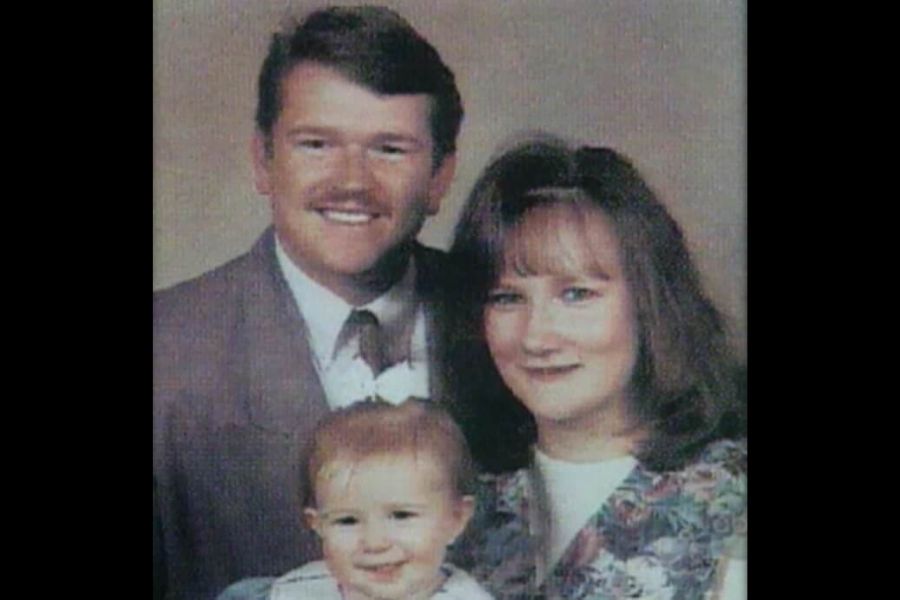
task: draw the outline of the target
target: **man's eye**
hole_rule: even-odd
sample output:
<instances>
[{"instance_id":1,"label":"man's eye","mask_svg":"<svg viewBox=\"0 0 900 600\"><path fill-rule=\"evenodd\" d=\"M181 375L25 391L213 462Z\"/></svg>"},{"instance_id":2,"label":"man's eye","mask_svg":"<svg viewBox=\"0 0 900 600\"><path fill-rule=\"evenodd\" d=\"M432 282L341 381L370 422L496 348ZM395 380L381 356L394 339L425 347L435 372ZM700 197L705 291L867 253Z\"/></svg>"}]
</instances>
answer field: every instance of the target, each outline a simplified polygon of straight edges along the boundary
<instances>
[{"instance_id":1,"label":"man's eye","mask_svg":"<svg viewBox=\"0 0 900 600\"><path fill-rule=\"evenodd\" d=\"M595 298L600 295L598 291L588 288L580 287L576 287L569 287L563 290L561 296L564 302L579 302Z\"/></svg>"},{"instance_id":2,"label":"man's eye","mask_svg":"<svg viewBox=\"0 0 900 600\"><path fill-rule=\"evenodd\" d=\"M332 519L332 524L340 526L350 526L354 525L358 523L358 518L351 516L345 516Z\"/></svg>"},{"instance_id":3,"label":"man's eye","mask_svg":"<svg viewBox=\"0 0 900 600\"><path fill-rule=\"evenodd\" d=\"M375 154L383 158L390 160L398 160L410 153L410 150L405 146L394 144L382 144L375 147L374 150Z\"/></svg>"},{"instance_id":4,"label":"man's eye","mask_svg":"<svg viewBox=\"0 0 900 600\"><path fill-rule=\"evenodd\" d=\"M328 145L326 140L318 138L305 138L297 141L296 146L303 150L313 152L324 150Z\"/></svg>"},{"instance_id":5,"label":"man's eye","mask_svg":"<svg viewBox=\"0 0 900 600\"><path fill-rule=\"evenodd\" d=\"M486 304L493 306L510 306L523 303L525 298L522 295L515 292L507 291L496 291L488 293Z\"/></svg>"}]
</instances>

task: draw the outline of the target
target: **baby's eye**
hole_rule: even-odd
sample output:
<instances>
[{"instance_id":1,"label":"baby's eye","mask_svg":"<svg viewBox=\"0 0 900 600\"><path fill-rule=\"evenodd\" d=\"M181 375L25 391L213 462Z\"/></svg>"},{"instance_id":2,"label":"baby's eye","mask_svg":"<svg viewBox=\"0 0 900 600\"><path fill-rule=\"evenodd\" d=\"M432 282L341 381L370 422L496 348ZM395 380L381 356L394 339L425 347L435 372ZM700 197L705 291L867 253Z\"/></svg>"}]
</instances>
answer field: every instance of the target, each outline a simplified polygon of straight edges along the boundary
<instances>
[{"instance_id":1,"label":"baby's eye","mask_svg":"<svg viewBox=\"0 0 900 600\"><path fill-rule=\"evenodd\" d=\"M595 298L600 295L598 291L593 289L582 287L572 286L564 289L561 294L561 297L563 301L568 303L579 302Z\"/></svg>"},{"instance_id":2,"label":"baby's eye","mask_svg":"<svg viewBox=\"0 0 900 600\"><path fill-rule=\"evenodd\" d=\"M488 305L503 307L504 306L510 306L523 303L524 301L524 296L516 292L508 290L497 290L488 293L486 301Z\"/></svg>"},{"instance_id":3,"label":"baby's eye","mask_svg":"<svg viewBox=\"0 0 900 600\"><path fill-rule=\"evenodd\" d=\"M418 516L418 513L408 510L396 510L391 513L392 518L398 520L406 520L414 518Z\"/></svg>"},{"instance_id":4,"label":"baby's eye","mask_svg":"<svg viewBox=\"0 0 900 600\"><path fill-rule=\"evenodd\" d=\"M340 517L336 517L332 519L332 524L340 526L352 526L358 524L358 519L353 516L342 516Z\"/></svg>"}]
</instances>

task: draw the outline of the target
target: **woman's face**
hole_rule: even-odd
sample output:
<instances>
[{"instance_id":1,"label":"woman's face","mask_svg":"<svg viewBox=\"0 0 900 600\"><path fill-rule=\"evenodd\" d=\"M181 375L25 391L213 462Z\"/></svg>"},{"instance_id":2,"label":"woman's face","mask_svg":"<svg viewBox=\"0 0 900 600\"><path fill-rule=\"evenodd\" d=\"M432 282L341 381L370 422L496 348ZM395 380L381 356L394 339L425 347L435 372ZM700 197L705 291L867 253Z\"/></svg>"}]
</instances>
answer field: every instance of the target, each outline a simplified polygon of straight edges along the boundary
<instances>
[{"instance_id":1,"label":"woman's face","mask_svg":"<svg viewBox=\"0 0 900 600\"><path fill-rule=\"evenodd\" d=\"M572 209L552 205L531 210L506 240L505 267L495 287L490 291L484 311L485 335L493 358L506 384L535 418L538 424L556 424L600 417L621 417L626 414L631 375L636 361L638 342L630 292L624 277L617 236L607 217L596 208L577 214Z\"/></svg>"}]
</instances>

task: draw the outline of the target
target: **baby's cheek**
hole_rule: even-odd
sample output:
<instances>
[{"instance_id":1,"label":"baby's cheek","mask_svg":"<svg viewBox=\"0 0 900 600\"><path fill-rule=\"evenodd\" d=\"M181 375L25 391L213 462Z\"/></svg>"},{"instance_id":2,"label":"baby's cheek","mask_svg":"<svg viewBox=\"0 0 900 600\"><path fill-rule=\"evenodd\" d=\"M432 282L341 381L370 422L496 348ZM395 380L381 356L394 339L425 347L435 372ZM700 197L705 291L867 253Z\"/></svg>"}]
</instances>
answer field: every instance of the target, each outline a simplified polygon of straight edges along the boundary
<instances>
[{"instance_id":1,"label":"baby's cheek","mask_svg":"<svg viewBox=\"0 0 900 600\"><path fill-rule=\"evenodd\" d=\"M323 537L323 552L326 558L339 559L353 550L355 543L355 536L349 533L330 533Z\"/></svg>"}]
</instances>

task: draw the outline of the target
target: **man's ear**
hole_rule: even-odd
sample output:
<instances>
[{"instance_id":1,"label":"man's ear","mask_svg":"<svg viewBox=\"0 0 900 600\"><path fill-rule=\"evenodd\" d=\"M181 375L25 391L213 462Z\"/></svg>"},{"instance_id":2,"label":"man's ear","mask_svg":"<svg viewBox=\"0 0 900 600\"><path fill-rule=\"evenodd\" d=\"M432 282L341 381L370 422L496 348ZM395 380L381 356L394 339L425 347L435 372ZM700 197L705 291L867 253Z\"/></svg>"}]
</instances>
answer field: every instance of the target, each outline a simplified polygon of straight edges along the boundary
<instances>
[{"instance_id":1,"label":"man's ear","mask_svg":"<svg viewBox=\"0 0 900 600\"><path fill-rule=\"evenodd\" d=\"M456 512L456 524L451 538L448 542L448 545L453 543L464 532L474 513L475 505L475 498L469 494L460 498L457 503Z\"/></svg>"},{"instance_id":2,"label":"man's ear","mask_svg":"<svg viewBox=\"0 0 900 600\"><path fill-rule=\"evenodd\" d=\"M303 516L307 527L311 529L321 536L320 527L321 522L317 510L313 508L308 507L303 509Z\"/></svg>"},{"instance_id":3,"label":"man's ear","mask_svg":"<svg viewBox=\"0 0 900 600\"><path fill-rule=\"evenodd\" d=\"M270 195L271 191L270 157L267 148L267 139L265 135L257 129L254 134L251 143L251 150L255 181L255 185L258 193L262 195Z\"/></svg>"},{"instance_id":4,"label":"man's ear","mask_svg":"<svg viewBox=\"0 0 900 600\"><path fill-rule=\"evenodd\" d=\"M456 153L445 155L437 169L432 175L428 189L428 194L427 215L435 215L439 210L441 201L447 192L455 174L456 166Z\"/></svg>"}]
</instances>

